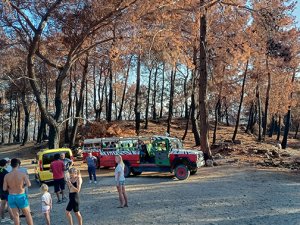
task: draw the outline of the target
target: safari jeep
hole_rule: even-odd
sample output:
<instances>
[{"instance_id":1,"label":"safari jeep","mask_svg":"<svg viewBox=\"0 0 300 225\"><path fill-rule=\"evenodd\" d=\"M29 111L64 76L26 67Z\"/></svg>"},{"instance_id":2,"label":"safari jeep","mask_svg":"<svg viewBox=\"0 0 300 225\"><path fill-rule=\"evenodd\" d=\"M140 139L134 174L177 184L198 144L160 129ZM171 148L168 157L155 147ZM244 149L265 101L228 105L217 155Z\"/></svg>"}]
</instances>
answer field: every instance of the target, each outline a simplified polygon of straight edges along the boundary
<instances>
[{"instance_id":1,"label":"safari jeep","mask_svg":"<svg viewBox=\"0 0 300 225\"><path fill-rule=\"evenodd\" d=\"M204 160L203 153L200 151L183 149L182 144L179 139L163 136L154 136L151 138L143 138L139 137L125 138L109 138L97 139L97 144L89 145L92 140L87 140L87 149L91 150L94 156L98 158L99 167L115 167L115 155L121 155L125 164L125 175L127 178L130 174L139 175L143 172L174 172L176 177L181 180L187 179L191 173L191 175L196 173L198 168L204 165Z\"/></svg>"},{"instance_id":2,"label":"safari jeep","mask_svg":"<svg viewBox=\"0 0 300 225\"><path fill-rule=\"evenodd\" d=\"M175 138L168 137L162 136L154 136L150 147L142 144L139 151L139 155L138 160L127 160L128 157L120 152L124 161L125 165L125 176L129 176L131 172L134 175L140 175L143 171L154 172L174 172L175 176L180 180L183 180L196 173L198 168L205 164L203 154L201 151L183 149L182 144L179 139Z\"/></svg>"}]
</instances>

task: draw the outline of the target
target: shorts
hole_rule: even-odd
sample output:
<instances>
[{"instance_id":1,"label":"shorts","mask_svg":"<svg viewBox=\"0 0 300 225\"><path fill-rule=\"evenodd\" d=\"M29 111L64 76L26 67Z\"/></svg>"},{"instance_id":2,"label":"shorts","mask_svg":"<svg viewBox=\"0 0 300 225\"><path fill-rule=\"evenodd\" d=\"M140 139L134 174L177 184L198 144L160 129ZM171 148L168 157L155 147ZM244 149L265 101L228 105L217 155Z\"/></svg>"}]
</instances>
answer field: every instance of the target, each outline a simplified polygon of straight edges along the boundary
<instances>
[{"instance_id":1,"label":"shorts","mask_svg":"<svg viewBox=\"0 0 300 225\"><path fill-rule=\"evenodd\" d=\"M73 210L75 212L79 212L79 197L78 193L69 193L69 202L66 208L66 210L70 212L71 211Z\"/></svg>"},{"instance_id":2,"label":"shorts","mask_svg":"<svg viewBox=\"0 0 300 225\"><path fill-rule=\"evenodd\" d=\"M47 206L42 206L42 213L46 213L50 211L50 206L46 205Z\"/></svg>"},{"instance_id":3,"label":"shorts","mask_svg":"<svg viewBox=\"0 0 300 225\"><path fill-rule=\"evenodd\" d=\"M8 197L8 203L9 207L13 209L13 208L17 208L22 209L28 207L29 205L28 199L25 193L21 194L9 194Z\"/></svg>"},{"instance_id":4,"label":"shorts","mask_svg":"<svg viewBox=\"0 0 300 225\"><path fill-rule=\"evenodd\" d=\"M63 178L59 179L54 179L54 192L56 193L64 190L65 188L65 179Z\"/></svg>"},{"instance_id":5,"label":"shorts","mask_svg":"<svg viewBox=\"0 0 300 225\"><path fill-rule=\"evenodd\" d=\"M0 196L1 200L9 201L8 200L8 193L1 193Z\"/></svg>"},{"instance_id":6,"label":"shorts","mask_svg":"<svg viewBox=\"0 0 300 225\"><path fill-rule=\"evenodd\" d=\"M124 181L120 181L116 182L116 185L119 186L124 186L125 184L125 179Z\"/></svg>"}]
</instances>

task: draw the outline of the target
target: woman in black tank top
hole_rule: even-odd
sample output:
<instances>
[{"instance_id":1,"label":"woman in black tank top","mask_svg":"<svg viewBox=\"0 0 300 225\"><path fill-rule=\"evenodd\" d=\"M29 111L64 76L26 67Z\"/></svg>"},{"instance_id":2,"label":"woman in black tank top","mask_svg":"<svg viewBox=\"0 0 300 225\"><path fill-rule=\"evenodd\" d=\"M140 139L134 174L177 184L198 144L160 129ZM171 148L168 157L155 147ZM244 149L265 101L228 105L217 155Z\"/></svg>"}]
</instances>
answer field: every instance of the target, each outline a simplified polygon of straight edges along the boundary
<instances>
[{"instance_id":1,"label":"woman in black tank top","mask_svg":"<svg viewBox=\"0 0 300 225\"><path fill-rule=\"evenodd\" d=\"M73 225L73 221L71 213L72 209L73 210L78 221L78 225L82 225L82 217L79 210L79 193L81 188L82 180L79 170L78 170L75 168L71 168L69 171L70 175L70 179L66 181L69 188L69 202L66 208L66 215L69 222L69 225Z\"/></svg>"}]
</instances>

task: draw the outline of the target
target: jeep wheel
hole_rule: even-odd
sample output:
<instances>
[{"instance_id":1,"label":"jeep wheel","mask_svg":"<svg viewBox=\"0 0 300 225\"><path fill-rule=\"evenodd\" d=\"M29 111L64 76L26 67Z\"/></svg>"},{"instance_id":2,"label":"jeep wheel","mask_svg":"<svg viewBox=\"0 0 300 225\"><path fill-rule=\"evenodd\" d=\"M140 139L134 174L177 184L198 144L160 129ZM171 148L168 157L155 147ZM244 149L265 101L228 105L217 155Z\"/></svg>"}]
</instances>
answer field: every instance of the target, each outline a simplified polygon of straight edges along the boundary
<instances>
[{"instance_id":1,"label":"jeep wheel","mask_svg":"<svg viewBox=\"0 0 300 225\"><path fill-rule=\"evenodd\" d=\"M197 168L196 170L192 170L190 173L190 175L195 175L197 172Z\"/></svg>"},{"instance_id":2,"label":"jeep wheel","mask_svg":"<svg viewBox=\"0 0 300 225\"><path fill-rule=\"evenodd\" d=\"M178 165L175 169L175 174L176 178L180 180L184 180L188 178L190 174L190 172L186 165L182 164Z\"/></svg>"},{"instance_id":3,"label":"jeep wheel","mask_svg":"<svg viewBox=\"0 0 300 225\"><path fill-rule=\"evenodd\" d=\"M41 186L42 182L40 180L38 175L36 173L35 175L35 180L38 185Z\"/></svg>"},{"instance_id":4,"label":"jeep wheel","mask_svg":"<svg viewBox=\"0 0 300 225\"><path fill-rule=\"evenodd\" d=\"M125 164L124 171L124 175L126 178L130 176L131 170L129 166L130 165Z\"/></svg>"}]
</instances>

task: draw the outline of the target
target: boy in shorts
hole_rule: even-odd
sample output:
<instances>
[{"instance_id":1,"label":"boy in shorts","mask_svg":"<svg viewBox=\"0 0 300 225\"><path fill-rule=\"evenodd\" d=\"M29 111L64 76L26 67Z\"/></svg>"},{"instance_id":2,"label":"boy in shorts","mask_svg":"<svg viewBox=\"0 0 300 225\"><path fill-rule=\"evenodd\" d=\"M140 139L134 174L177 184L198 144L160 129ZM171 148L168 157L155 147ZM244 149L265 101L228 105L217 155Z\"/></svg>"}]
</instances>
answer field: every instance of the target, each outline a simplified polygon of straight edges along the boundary
<instances>
[{"instance_id":1,"label":"boy in shorts","mask_svg":"<svg viewBox=\"0 0 300 225\"><path fill-rule=\"evenodd\" d=\"M28 225L33 225L33 222L32 217L30 213L29 204L27 196L25 193L24 184L28 187L32 186L26 174L23 173L18 170L20 165L20 160L15 158L11 160L12 172L9 173L5 175L4 180L3 187L3 191L7 191L9 192L8 199L8 204L9 206L12 210L14 222L17 225L21 224L20 223L19 216L19 209L21 209L26 218L26 221Z\"/></svg>"},{"instance_id":2,"label":"boy in shorts","mask_svg":"<svg viewBox=\"0 0 300 225\"><path fill-rule=\"evenodd\" d=\"M66 201L66 199L64 195L65 184L64 173L64 167L65 169L64 163L61 159L60 161L60 154L55 154L54 157L55 160L50 164L50 170L53 174L54 184L54 191L56 194L58 199L57 203L59 204ZM62 195L62 199L60 199L60 194Z\"/></svg>"}]
</instances>

